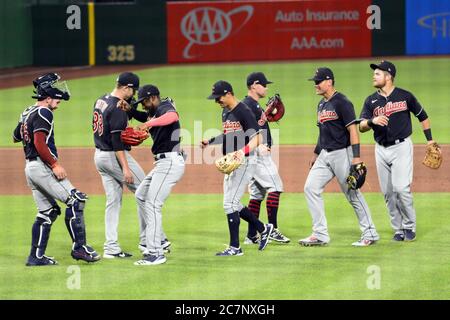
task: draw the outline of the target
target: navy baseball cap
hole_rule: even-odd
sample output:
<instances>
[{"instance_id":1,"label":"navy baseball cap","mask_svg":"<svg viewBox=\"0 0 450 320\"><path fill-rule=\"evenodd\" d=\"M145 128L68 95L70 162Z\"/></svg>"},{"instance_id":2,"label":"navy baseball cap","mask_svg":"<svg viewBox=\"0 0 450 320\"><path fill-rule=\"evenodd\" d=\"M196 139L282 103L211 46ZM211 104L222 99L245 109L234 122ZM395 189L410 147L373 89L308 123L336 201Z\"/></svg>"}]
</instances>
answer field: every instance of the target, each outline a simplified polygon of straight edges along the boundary
<instances>
[{"instance_id":1,"label":"navy baseball cap","mask_svg":"<svg viewBox=\"0 0 450 320\"><path fill-rule=\"evenodd\" d=\"M226 82L227 81L219 80L221 81L217 81L213 86L211 95L206 98L209 99L216 99L225 95L229 92L233 92L233 89L230 83Z\"/></svg>"},{"instance_id":2,"label":"navy baseball cap","mask_svg":"<svg viewBox=\"0 0 450 320\"><path fill-rule=\"evenodd\" d=\"M370 67L374 70L379 69L388 72L393 76L391 77L395 77L396 73L396 69L394 64L388 61L384 60L383 60L378 64L370 64Z\"/></svg>"},{"instance_id":3,"label":"navy baseball cap","mask_svg":"<svg viewBox=\"0 0 450 320\"><path fill-rule=\"evenodd\" d=\"M334 80L334 75L331 69L326 67L321 67L316 70L315 75L311 78L307 80L312 81L319 81L330 80L328 79Z\"/></svg>"},{"instance_id":4,"label":"navy baseball cap","mask_svg":"<svg viewBox=\"0 0 450 320\"><path fill-rule=\"evenodd\" d=\"M249 74L247 78L247 86L251 86L253 84L260 84L264 86L265 86L274 82L268 80L264 74L265 73L259 72L254 72L250 74Z\"/></svg>"},{"instance_id":5,"label":"navy baseball cap","mask_svg":"<svg viewBox=\"0 0 450 320\"><path fill-rule=\"evenodd\" d=\"M125 73L121 73L117 79L117 82L121 85L130 87L134 89L138 89L139 87L139 77L135 74L131 72L123 72Z\"/></svg>"},{"instance_id":6,"label":"navy baseball cap","mask_svg":"<svg viewBox=\"0 0 450 320\"><path fill-rule=\"evenodd\" d=\"M159 96L160 94L159 90L156 86L149 84L150 85L145 85L139 89L138 94L138 100L133 103L135 105L140 103L144 100L152 96Z\"/></svg>"}]
</instances>

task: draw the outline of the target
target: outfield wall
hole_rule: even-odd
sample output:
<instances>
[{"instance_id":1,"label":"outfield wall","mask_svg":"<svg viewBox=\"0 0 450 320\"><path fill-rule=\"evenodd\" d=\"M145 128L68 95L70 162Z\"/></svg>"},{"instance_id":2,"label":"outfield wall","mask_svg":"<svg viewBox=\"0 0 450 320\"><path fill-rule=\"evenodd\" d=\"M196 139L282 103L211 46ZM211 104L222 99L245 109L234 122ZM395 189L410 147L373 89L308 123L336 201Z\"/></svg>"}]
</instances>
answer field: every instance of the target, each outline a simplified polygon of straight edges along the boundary
<instances>
[{"instance_id":1,"label":"outfield wall","mask_svg":"<svg viewBox=\"0 0 450 320\"><path fill-rule=\"evenodd\" d=\"M27 0L17 0L13 1L0 1L0 68L4 68L31 65L33 61L32 59L33 55L31 17L30 8L27 4Z\"/></svg>"},{"instance_id":2,"label":"outfield wall","mask_svg":"<svg viewBox=\"0 0 450 320\"><path fill-rule=\"evenodd\" d=\"M249 61L294 60L316 58L343 58L384 56L450 54L450 1L438 0L368 0L278 1L274 0L212 1L167 1L161 0L109 3L80 1L70 4L66 0L36 1L0 1L0 68L27 65L48 66L187 63Z\"/></svg>"}]
</instances>

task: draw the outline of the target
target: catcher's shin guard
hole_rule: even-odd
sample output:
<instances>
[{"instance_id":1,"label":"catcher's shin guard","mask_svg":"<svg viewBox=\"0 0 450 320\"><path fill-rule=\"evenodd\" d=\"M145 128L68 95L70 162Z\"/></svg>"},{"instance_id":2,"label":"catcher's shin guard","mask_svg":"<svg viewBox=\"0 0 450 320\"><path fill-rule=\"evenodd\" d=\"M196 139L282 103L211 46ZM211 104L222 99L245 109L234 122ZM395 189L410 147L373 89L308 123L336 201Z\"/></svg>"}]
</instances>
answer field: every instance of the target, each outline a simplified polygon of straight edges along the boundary
<instances>
[{"instance_id":1,"label":"catcher's shin guard","mask_svg":"<svg viewBox=\"0 0 450 320\"><path fill-rule=\"evenodd\" d=\"M42 258L45 254L45 253L49 238L51 229L51 226L61 212L59 207L56 203L52 208L44 211L40 211L37 215L36 219L32 227L32 242L31 247L30 256L38 258Z\"/></svg>"},{"instance_id":2,"label":"catcher's shin guard","mask_svg":"<svg viewBox=\"0 0 450 320\"><path fill-rule=\"evenodd\" d=\"M86 238L85 225L83 211L87 199L87 195L78 191L75 189L70 193L72 194L66 203L68 207L66 209L65 216L65 220L66 226L71 237L73 242L73 251L81 247L86 244Z\"/></svg>"}]
</instances>

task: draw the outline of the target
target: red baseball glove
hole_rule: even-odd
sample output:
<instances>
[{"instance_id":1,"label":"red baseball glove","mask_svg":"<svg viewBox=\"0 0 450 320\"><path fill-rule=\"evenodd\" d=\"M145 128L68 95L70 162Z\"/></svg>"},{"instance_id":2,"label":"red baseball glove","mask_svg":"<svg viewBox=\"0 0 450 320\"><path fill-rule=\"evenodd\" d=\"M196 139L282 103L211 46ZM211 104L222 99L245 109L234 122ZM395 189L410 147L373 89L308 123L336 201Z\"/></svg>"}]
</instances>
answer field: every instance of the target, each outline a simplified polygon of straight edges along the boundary
<instances>
[{"instance_id":1,"label":"red baseball glove","mask_svg":"<svg viewBox=\"0 0 450 320\"><path fill-rule=\"evenodd\" d=\"M121 132L121 139L124 143L128 145L135 146L139 145L145 140L149 137L149 133L147 131L137 130L132 127L127 127L126 129Z\"/></svg>"},{"instance_id":2,"label":"red baseball glove","mask_svg":"<svg viewBox=\"0 0 450 320\"><path fill-rule=\"evenodd\" d=\"M267 103L266 106L265 116L266 116L268 122L274 122L278 121L283 117L285 112L285 108L283 103L279 94L275 94L275 96L271 97Z\"/></svg>"}]
</instances>

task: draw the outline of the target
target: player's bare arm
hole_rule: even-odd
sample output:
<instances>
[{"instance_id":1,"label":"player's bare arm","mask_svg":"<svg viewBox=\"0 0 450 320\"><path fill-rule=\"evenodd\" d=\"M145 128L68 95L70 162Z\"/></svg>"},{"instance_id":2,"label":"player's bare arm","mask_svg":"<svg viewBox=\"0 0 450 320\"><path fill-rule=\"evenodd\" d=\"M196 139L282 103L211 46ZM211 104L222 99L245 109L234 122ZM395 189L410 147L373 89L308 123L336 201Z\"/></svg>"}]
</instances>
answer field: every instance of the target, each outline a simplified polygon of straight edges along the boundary
<instances>
[{"instance_id":1,"label":"player's bare arm","mask_svg":"<svg viewBox=\"0 0 450 320\"><path fill-rule=\"evenodd\" d=\"M383 126L387 126L389 122L389 118L383 115L381 115L368 120L362 120L359 126L359 130L362 132L366 132L370 130L373 126L374 125Z\"/></svg>"},{"instance_id":2,"label":"player's bare arm","mask_svg":"<svg viewBox=\"0 0 450 320\"><path fill-rule=\"evenodd\" d=\"M221 134L217 136L209 139L204 139L200 141L200 147L203 149L210 145L222 144L223 139L224 135L222 134Z\"/></svg>"},{"instance_id":3,"label":"player's bare arm","mask_svg":"<svg viewBox=\"0 0 450 320\"><path fill-rule=\"evenodd\" d=\"M260 145L263 140L262 134L260 133L258 133L250 139L249 143L247 144L246 149L247 147L249 152L251 152L252 151Z\"/></svg>"}]
</instances>

